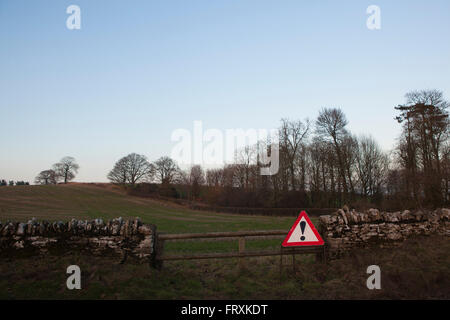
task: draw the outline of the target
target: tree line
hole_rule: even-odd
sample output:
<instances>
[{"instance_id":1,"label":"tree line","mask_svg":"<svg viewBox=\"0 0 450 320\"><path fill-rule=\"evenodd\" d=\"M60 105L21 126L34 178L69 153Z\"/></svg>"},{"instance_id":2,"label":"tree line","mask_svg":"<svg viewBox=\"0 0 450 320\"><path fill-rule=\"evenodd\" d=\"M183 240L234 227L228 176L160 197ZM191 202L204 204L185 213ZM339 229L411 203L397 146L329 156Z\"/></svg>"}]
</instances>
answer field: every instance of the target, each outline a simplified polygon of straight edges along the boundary
<instances>
[{"instance_id":1,"label":"tree line","mask_svg":"<svg viewBox=\"0 0 450 320\"><path fill-rule=\"evenodd\" d=\"M6 180L2 179L0 181L0 186L12 186L17 185L15 186L24 185L29 185L29 182L23 181L16 181L10 180L8 183Z\"/></svg>"},{"instance_id":2,"label":"tree line","mask_svg":"<svg viewBox=\"0 0 450 320\"><path fill-rule=\"evenodd\" d=\"M258 147L266 141L254 146L248 146L237 152L236 157L240 160L220 168L204 170L200 165L194 165L188 170L180 170L176 163L168 157L162 157L151 164L145 156L134 153L121 158L107 176L111 182L133 186L143 182L157 183L160 189L171 196L204 202L215 206L258 207L301 207L330 208L341 207L345 204L362 207L374 205L392 209L409 207L440 206L449 203L450 155L448 104L439 90L423 90L406 93L406 104L394 107L398 114L395 119L403 128L395 149L384 152L371 135L356 136L348 130L348 120L340 108L323 108L314 121L282 119L279 129L279 172L271 176L260 176L261 165L258 159ZM154 187L148 192L154 192L159 188Z\"/></svg>"},{"instance_id":3,"label":"tree line","mask_svg":"<svg viewBox=\"0 0 450 320\"><path fill-rule=\"evenodd\" d=\"M68 156L63 158L58 162L53 165L51 169L43 170L36 176L35 180L35 184L47 185L52 184L56 184L62 182L66 184L70 181L74 179L78 171L79 167L76 161L73 157Z\"/></svg>"},{"instance_id":4,"label":"tree line","mask_svg":"<svg viewBox=\"0 0 450 320\"><path fill-rule=\"evenodd\" d=\"M348 130L348 120L341 108L322 108L315 120L298 120L282 119L278 129L279 151L279 169L277 174L270 176L260 175L259 149L263 144L270 153L269 141L261 141L256 145L248 146L236 151L236 162L219 168L205 169L198 165L193 165L187 170L181 170L175 161L166 155L151 163L144 155L132 153L118 160L107 176L110 182L126 186L130 192L138 194L155 194L195 201L217 206L237 207L306 208L334 208L349 205L358 207L373 206L395 209L414 207L434 207L448 205L450 201L449 187L450 175L449 102L445 100L442 92L437 89L407 92L405 103L394 107L398 114L394 120L403 128L393 150L383 151L374 138L369 135L356 136ZM73 179L80 168L73 157L65 157L49 169L40 172L34 183L39 184L67 183Z\"/></svg>"}]
</instances>

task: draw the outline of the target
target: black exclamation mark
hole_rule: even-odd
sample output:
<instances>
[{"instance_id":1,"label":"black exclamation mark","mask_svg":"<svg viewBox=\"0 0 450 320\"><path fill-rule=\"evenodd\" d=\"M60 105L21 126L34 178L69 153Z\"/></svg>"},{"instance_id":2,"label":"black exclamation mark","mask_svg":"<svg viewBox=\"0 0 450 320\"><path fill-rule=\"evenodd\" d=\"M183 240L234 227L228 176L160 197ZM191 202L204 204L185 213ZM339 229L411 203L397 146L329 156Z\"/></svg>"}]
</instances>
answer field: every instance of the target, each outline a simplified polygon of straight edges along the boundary
<instances>
[{"instance_id":1,"label":"black exclamation mark","mask_svg":"<svg viewBox=\"0 0 450 320\"><path fill-rule=\"evenodd\" d=\"M303 236L305 230L306 224L306 222L305 221L301 221L300 224L302 235L300 239L302 240L300 241L304 241L305 240L305 236Z\"/></svg>"}]
</instances>

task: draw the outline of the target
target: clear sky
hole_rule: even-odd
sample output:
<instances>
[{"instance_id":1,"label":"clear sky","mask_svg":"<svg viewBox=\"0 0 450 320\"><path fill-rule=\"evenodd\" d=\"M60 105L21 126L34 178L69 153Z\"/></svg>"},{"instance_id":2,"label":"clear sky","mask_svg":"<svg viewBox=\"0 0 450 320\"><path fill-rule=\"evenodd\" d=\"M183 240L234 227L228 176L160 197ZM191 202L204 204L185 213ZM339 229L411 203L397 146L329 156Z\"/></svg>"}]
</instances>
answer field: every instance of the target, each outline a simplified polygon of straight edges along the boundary
<instances>
[{"instance_id":1,"label":"clear sky","mask_svg":"<svg viewBox=\"0 0 450 320\"><path fill-rule=\"evenodd\" d=\"M396 105L404 102L404 93L416 89L440 89L450 100L450 0L345 1L185 0L134 1L92 0L0 0L0 178L33 181L37 174L65 156L75 156L81 168L75 181L103 181L117 159L131 152L141 153L153 160L172 151L171 133L178 128L192 129L194 120L202 120L205 128L227 129L232 128L276 128L283 117L294 119L315 118L322 107L341 107L348 117L350 130L356 134L371 133L385 150L392 148L400 131L399 125L393 120ZM81 8L81 30L68 30L66 8L73 3ZM369 30L366 26L368 5L378 5L381 9L381 30Z\"/></svg>"}]
</instances>

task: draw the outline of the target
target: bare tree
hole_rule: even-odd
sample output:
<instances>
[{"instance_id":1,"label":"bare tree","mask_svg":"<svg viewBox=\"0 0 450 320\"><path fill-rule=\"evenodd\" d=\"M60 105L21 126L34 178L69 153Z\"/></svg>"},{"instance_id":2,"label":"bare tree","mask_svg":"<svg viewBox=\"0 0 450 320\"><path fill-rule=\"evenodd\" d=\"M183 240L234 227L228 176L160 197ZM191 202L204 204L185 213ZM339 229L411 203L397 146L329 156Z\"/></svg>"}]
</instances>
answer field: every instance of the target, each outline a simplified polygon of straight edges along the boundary
<instances>
[{"instance_id":1,"label":"bare tree","mask_svg":"<svg viewBox=\"0 0 450 320\"><path fill-rule=\"evenodd\" d=\"M357 140L352 134L348 133L344 138L342 142L342 158L344 167L345 177L346 178L350 193L353 195L355 194L355 182L354 184L356 169L355 167L356 163L356 158L358 146Z\"/></svg>"},{"instance_id":2,"label":"bare tree","mask_svg":"<svg viewBox=\"0 0 450 320\"><path fill-rule=\"evenodd\" d=\"M129 177L127 165L127 159L125 156L116 162L112 170L108 173L107 177L111 182L120 184L124 184L128 182L128 177Z\"/></svg>"},{"instance_id":3,"label":"bare tree","mask_svg":"<svg viewBox=\"0 0 450 320\"><path fill-rule=\"evenodd\" d=\"M56 184L57 182L57 175L54 170L48 169L50 170L45 170L40 172L39 174L35 179L35 184L47 185L50 184Z\"/></svg>"},{"instance_id":4,"label":"bare tree","mask_svg":"<svg viewBox=\"0 0 450 320\"><path fill-rule=\"evenodd\" d=\"M66 183L69 181L74 179L77 172L78 172L79 166L73 157L65 157L61 159L61 161L53 165L53 169L58 177L62 179L63 179L64 183Z\"/></svg>"},{"instance_id":5,"label":"bare tree","mask_svg":"<svg viewBox=\"0 0 450 320\"><path fill-rule=\"evenodd\" d=\"M235 180L239 187L244 188L249 188L249 186L255 187L256 185L259 174L258 166L256 165L258 158L257 151L257 145L252 146L248 145L241 149L236 151L237 165L236 163L234 167L235 171Z\"/></svg>"},{"instance_id":6,"label":"bare tree","mask_svg":"<svg viewBox=\"0 0 450 320\"><path fill-rule=\"evenodd\" d=\"M299 120L297 121L291 121L283 118L281 121L282 122L279 134L280 142L280 150L285 156L281 158L287 160L286 164L290 178L291 190L297 190L296 175L295 171L297 161L301 170L301 179L300 179L302 187L304 188L304 178L305 172L304 161L299 157L302 150L305 151L305 141L308 136L310 127L310 123L308 119L303 122Z\"/></svg>"},{"instance_id":7,"label":"bare tree","mask_svg":"<svg viewBox=\"0 0 450 320\"><path fill-rule=\"evenodd\" d=\"M194 184L201 185L205 184L205 174L201 166L199 165L195 165L191 167L190 174L190 180L191 184Z\"/></svg>"},{"instance_id":8,"label":"bare tree","mask_svg":"<svg viewBox=\"0 0 450 320\"><path fill-rule=\"evenodd\" d=\"M133 185L144 180L150 180L154 172L153 166L149 163L144 155L140 155L135 153L132 153L118 160L108 175L108 179L113 182L122 184L127 183Z\"/></svg>"},{"instance_id":9,"label":"bare tree","mask_svg":"<svg viewBox=\"0 0 450 320\"><path fill-rule=\"evenodd\" d=\"M163 184L169 184L173 182L176 177L177 173L180 171L179 168L175 162L169 157L165 156L160 158L154 162L154 168L156 176L157 181Z\"/></svg>"},{"instance_id":10,"label":"bare tree","mask_svg":"<svg viewBox=\"0 0 450 320\"><path fill-rule=\"evenodd\" d=\"M217 168L219 169L208 169L206 172L206 183L208 186L212 186L216 187L223 186L223 182L224 170L221 168Z\"/></svg>"},{"instance_id":11,"label":"bare tree","mask_svg":"<svg viewBox=\"0 0 450 320\"><path fill-rule=\"evenodd\" d=\"M344 114L341 109L329 109L325 108L320 111L319 116L316 121L316 132L321 138L332 142L336 153L339 167L339 175L343 188L344 194L348 193L347 177L343 152L343 144L348 133L346 129L348 122Z\"/></svg>"},{"instance_id":12,"label":"bare tree","mask_svg":"<svg viewBox=\"0 0 450 320\"><path fill-rule=\"evenodd\" d=\"M367 196L373 196L382 192L382 186L385 182L387 178L388 168L389 160L388 162L388 157L381 149L373 138L369 136L361 136L358 140L356 159L356 164L358 179L362 195Z\"/></svg>"},{"instance_id":13,"label":"bare tree","mask_svg":"<svg viewBox=\"0 0 450 320\"><path fill-rule=\"evenodd\" d=\"M205 174L201 166L199 165L195 165L190 168L190 169L189 173L186 178L187 178L187 181L186 181L190 188L190 193L189 198L194 199L200 196L200 190L201 186L205 184Z\"/></svg>"}]
</instances>

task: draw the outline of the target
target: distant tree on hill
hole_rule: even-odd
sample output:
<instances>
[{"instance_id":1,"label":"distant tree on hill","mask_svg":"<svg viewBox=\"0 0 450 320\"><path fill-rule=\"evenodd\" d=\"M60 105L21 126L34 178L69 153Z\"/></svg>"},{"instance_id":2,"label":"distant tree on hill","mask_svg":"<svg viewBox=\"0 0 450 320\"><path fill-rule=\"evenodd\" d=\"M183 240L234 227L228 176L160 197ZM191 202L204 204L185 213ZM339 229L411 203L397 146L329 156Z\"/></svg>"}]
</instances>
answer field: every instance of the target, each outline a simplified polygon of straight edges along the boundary
<instances>
[{"instance_id":1,"label":"distant tree on hill","mask_svg":"<svg viewBox=\"0 0 450 320\"><path fill-rule=\"evenodd\" d=\"M16 181L15 185L17 186L22 185L29 185L29 182L21 181Z\"/></svg>"},{"instance_id":2,"label":"distant tree on hill","mask_svg":"<svg viewBox=\"0 0 450 320\"><path fill-rule=\"evenodd\" d=\"M35 179L35 183L38 184L45 185L52 184L56 184L57 182L57 175L54 170L48 169L50 170L45 170L40 172L39 174Z\"/></svg>"},{"instance_id":3,"label":"distant tree on hill","mask_svg":"<svg viewBox=\"0 0 450 320\"><path fill-rule=\"evenodd\" d=\"M116 162L112 170L108 173L107 177L111 182L120 184L124 184L128 182L128 174L127 161L126 157L122 158Z\"/></svg>"},{"instance_id":4,"label":"distant tree on hill","mask_svg":"<svg viewBox=\"0 0 450 320\"><path fill-rule=\"evenodd\" d=\"M110 181L114 183L124 184L128 183L132 185L145 180L150 180L152 176L154 171L152 166L144 155L140 155L135 153L131 153L117 161L112 169L107 176Z\"/></svg>"},{"instance_id":5,"label":"distant tree on hill","mask_svg":"<svg viewBox=\"0 0 450 320\"><path fill-rule=\"evenodd\" d=\"M56 179L58 180L60 179L63 180L65 184L69 181L74 179L77 172L78 172L79 166L73 157L65 157L61 159L61 161L53 165L53 170L56 174Z\"/></svg>"},{"instance_id":6,"label":"distant tree on hill","mask_svg":"<svg viewBox=\"0 0 450 320\"><path fill-rule=\"evenodd\" d=\"M179 177L180 177L179 182L187 186L188 186L188 199L191 200L199 197L200 193L200 187L206 183L205 177L205 173L200 165L193 165L188 172L180 172Z\"/></svg>"},{"instance_id":7,"label":"distant tree on hill","mask_svg":"<svg viewBox=\"0 0 450 320\"><path fill-rule=\"evenodd\" d=\"M180 170L174 160L173 160L169 157L165 156L160 158L154 162L154 165L156 177L157 181L161 183L162 184L168 184L173 183L175 179Z\"/></svg>"},{"instance_id":8,"label":"distant tree on hill","mask_svg":"<svg viewBox=\"0 0 450 320\"><path fill-rule=\"evenodd\" d=\"M7 184L7 183L3 178L0 182L0 186L6 186Z\"/></svg>"}]
</instances>

